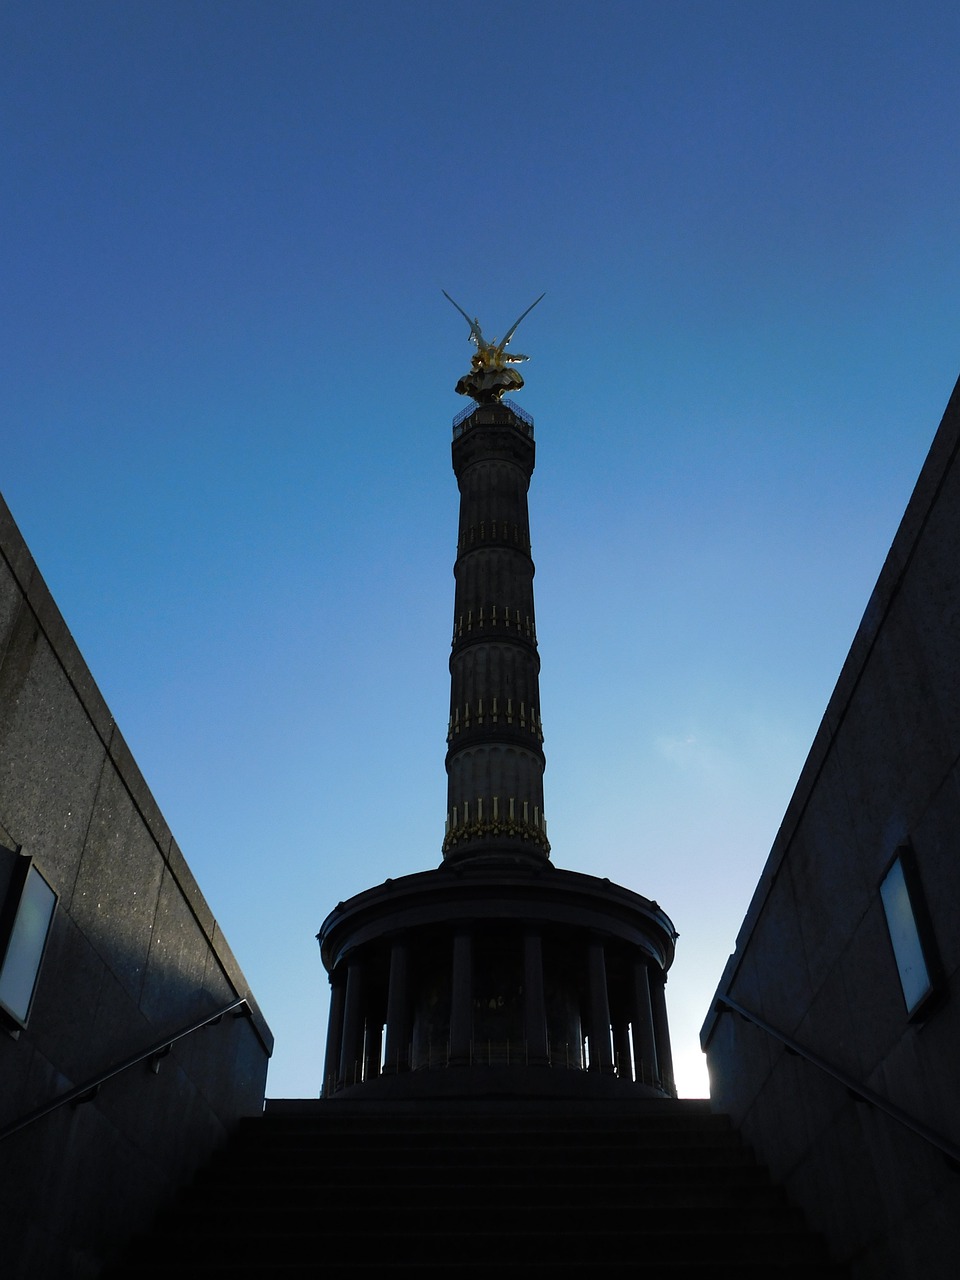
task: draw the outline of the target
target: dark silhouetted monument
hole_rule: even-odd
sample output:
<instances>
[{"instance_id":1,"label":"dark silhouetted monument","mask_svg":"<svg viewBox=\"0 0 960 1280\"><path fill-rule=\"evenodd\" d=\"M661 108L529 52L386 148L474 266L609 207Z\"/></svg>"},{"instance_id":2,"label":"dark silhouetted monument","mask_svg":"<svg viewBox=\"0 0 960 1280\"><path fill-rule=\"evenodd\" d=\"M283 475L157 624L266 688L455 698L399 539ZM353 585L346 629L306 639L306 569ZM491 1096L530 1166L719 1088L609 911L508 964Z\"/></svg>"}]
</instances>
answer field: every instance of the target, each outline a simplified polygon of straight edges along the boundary
<instances>
[{"instance_id":1,"label":"dark silhouetted monument","mask_svg":"<svg viewBox=\"0 0 960 1280\"><path fill-rule=\"evenodd\" d=\"M322 1098L268 1100L264 1116L240 1124L230 1143L174 1210L108 1276L141 1275L286 1274L346 1276L420 1271L477 1276L522 1267L552 1274L633 1273L639 1262L674 1274L763 1274L783 1260L801 1267L782 1274L832 1276L822 1247L775 1196L724 1117L712 1115L707 1101L676 1099L663 991L677 935L659 905L609 881L553 867L542 794L544 762L527 496L535 459L532 419L501 396L523 385L505 339L486 343L477 321L468 321L477 352L458 389L475 403L453 421L453 464L461 494L452 649L447 814L440 867L390 880L338 904L320 929L321 954L332 986Z\"/></svg>"},{"instance_id":2,"label":"dark silhouetted monument","mask_svg":"<svg viewBox=\"0 0 960 1280\"><path fill-rule=\"evenodd\" d=\"M478 352L456 389L476 402L454 419L452 457L460 494L447 756L448 804L441 867L388 881L339 904L320 929L321 954L332 984L323 1096L473 1096L487 1094L586 1096L671 1096L675 1095L664 992L677 934L658 904L606 880L554 867L551 862L543 795L544 756L527 495L535 461L533 419L501 396L524 385L510 364L527 358L505 352L519 320L501 343L484 341L478 322L467 319Z\"/></svg>"}]
</instances>

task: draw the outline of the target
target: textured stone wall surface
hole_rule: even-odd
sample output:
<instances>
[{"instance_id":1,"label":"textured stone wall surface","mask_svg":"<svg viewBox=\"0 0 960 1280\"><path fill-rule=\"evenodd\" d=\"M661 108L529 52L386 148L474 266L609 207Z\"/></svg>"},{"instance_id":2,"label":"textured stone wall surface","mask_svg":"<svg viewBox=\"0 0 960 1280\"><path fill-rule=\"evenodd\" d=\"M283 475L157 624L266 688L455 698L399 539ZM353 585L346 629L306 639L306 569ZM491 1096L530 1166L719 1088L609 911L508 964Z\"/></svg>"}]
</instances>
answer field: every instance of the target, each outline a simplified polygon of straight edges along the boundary
<instances>
[{"instance_id":1,"label":"textured stone wall surface","mask_svg":"<svg viewBox=\"0 0 960 1280\"><path fill-rule=\"evenodd\" d=\"M105 1085L93 1101L60 1109L0 1143L0 1227L4 1277L92 1277L114 1248L147 1221L223 1138L239 1116L261 1110L272 1038L222 935L7 510L0 499L0 844L28 853L60 897L30 1018L17 1040L0 1028L0 1128L239 996L250 999L251 1015L227 1018L179 1043L155 1073L141 1064Z\"/></svg>"},{"instance_id":2,"label":"textured stone wall surface","mask_svg":"<svg viewBox=\"0 0 960 1280\"><path fill-rule=\"evenodd\" d=\"M881 573L718 989L808 1049L956 1144L960 1144L960 1002L960 465L960 389L958 383ZM730 1112L752 1144L857 1277L936 1280L955 1276L960 1235L960 1178L933 1148L877 1110L854 1101L844 1087L735 1014L711 1012L702 1031L715 1107ZM902 844L912 847L942 969L939 997L920 1020L908 1018L879 892L880 880Z\"/></svg>"}]
</instances>

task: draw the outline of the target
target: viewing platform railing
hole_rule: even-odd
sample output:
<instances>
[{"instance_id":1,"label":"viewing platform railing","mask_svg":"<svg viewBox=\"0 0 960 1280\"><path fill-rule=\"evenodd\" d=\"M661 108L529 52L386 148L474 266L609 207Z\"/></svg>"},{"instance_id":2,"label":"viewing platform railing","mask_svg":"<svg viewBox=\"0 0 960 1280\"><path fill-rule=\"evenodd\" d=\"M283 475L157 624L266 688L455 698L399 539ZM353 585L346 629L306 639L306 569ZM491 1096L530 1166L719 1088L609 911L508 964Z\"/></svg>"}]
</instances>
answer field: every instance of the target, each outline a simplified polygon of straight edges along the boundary
<instances>
[{"instance_id":1,"label":"viewing platform railing","mask_svg":"<svg viewBox=\"0 0 960 1280\"><path fill-rule=\"evenodd\" d=\"M504 398L499 405L480 405L472 403L462 410L453 420L453 438L456 439L469 429L468 424L473 415L486 410L496 410L501 407L508 409L522 424L521 430L532 439L534 434L534 421L532 416L511 400Z\"/></svg>"}]
</instances>

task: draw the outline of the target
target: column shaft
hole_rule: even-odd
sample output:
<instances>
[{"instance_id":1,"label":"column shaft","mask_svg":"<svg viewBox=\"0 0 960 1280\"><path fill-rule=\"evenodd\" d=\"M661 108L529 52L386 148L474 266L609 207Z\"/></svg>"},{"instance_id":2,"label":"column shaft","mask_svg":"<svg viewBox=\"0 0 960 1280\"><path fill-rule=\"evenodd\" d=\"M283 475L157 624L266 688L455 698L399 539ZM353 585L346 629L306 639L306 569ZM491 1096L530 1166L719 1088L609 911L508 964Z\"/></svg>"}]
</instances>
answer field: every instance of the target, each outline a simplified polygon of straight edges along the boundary
<instances>
[{"instance_id":1,"label":"column shaft","mask_svg":"<svg viewBox=\"0 0 960 1280\"><path fill-rule=\"evenodd\" d=\"M452 966L449 1061L451 1065L466 1065L470 1063L473 1022L473 972L472 939L469 933L459 932L454 936Z\"/></svg>"},{"instance_id":2,"label":"column shaft","mask_svg":"<svg viewBox=\"0 0 960 1280\"><path fill-rule=\"evenodd\" d=\"M615 1069L619 1078L629 1081L633 1080L633 1072L628 1020L618 1012L613 1017L613 1036Z\"/></svg>"},{"instance_id":3,"label":"column shaft","mask_svg":"<svg viewBox=\"0 0 960 1280\"><path fill-rule=\"evenodd\" d=\"M395 941L391 949L388 985L386 1036L384 1059L384 1074L392 1074L409 1070L410 1015L409 1008L409 949L406 941Z\"/></svg>"},{"instance_id":4,"label":"column shaft","mask_svg":"<svg viewBox=\"0 0 960 1280\"><path fill-rule=\"evenodd\" d=\"M524 935L524 1022L527 1062L540 1065L548 1062L547 1032L541 935L538 931L527 930Z\"/></svg>"},{"instance_id":5,"label":"column shaft","mask_svg":"<svg viewBox=\"0 0 960 1280\"><path fill-rule=\"evenodd\" d=\"M370 1080L380 1075L383 1045L383 1025L378 1018L368 1013L365 1021L363 1047L363 1080Z\"/></svg>"},{"instance_id":6,"label":"column shaft","mask_svg":"<svg viewBox=\"0 0 960 1280\"><path fill-rule=\"evenodd\" d=\"M594 939L587 944L587 955L589 1006L590 1070L611 1073L614 1069L611 1045L609 1003L608 998L604 949L601 941Z\"/></svg>"},{"instance_id":7,"label":"column shaft","mask_svg":"<svg viewBox=\"0 0 960 1280\"><path fill-rule=\"evenodd\" d=\"M325 1056L321 1094L325 1097L331 1096L336 1090L339 1073L342 1040L345 988L345 981L341 973L331 974L330 983L331 988Z\"/></svg>"},{"instance_id":8,"label":"column shaft","mask_svg":"<svg viewBox=\"0 0 960 1280\"><path fill-rule=\"evenodd\" d=\"M643 1083L654 1085L659 1079L659 1065L657 1053L647 964L638 958L632 962L631 1011L636 1078Z\"/></svg>"},{"instance_id":9,"label":"column shaft","mask_svg":"<svg viewBox=\"0 0 960 1280\"><path fill-rule=\"evenodd\" d=\"M359 958L354 956L348 962L338 1083L341 1087L359 1083L362 1075L362 1062L364 1023L363 999L364 995L363 966Z\"/></svg>"},{"instance_id":10,"label":"column shaft","mask_svg":"<svg viewBox=\"0 0 960 1280\"><path fill-rule=\"evenodd\" d=\"M676 1096L676 1088L674 1076L665 998L665 975L659 973L651 972L650 992L661 1084L664 1090L672 1096Z\"/></svg>"}]
</instances>

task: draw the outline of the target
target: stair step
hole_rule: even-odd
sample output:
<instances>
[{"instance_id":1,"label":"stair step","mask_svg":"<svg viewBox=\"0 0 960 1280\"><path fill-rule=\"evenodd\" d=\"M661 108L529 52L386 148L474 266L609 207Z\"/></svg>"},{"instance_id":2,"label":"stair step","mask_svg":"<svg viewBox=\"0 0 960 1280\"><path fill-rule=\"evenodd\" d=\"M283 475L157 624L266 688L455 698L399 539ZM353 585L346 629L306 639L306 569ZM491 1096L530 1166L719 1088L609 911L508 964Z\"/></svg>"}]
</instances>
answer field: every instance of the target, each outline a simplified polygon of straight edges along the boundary
<instances>
[{"instance_id":1,"label":"stair step","mask_svg":"<svg viewBox=\"0 0 960 1280\"><path fill-rule=\"evenodd\" d=\"M597 1204L532 1205L522 1196L511 1204L495 1205L495 1230L503 1232L544 1229L563 1232L571 1221L581 1230L596 1232L625 1230L646 1232L685 1231L700 1233L707 1231L727 1232L731 1229L757 1231L780 1229L784 1222L799 1228L800 1217L783 1203L738 1203L736 1215L731 1213L731 1203L703 1202L691 1220L690 1205L667 1201L659 1205L611 1204L604 1198ZM305 1196L303 1203L258 1201L260 1225L254 1231L311 1232L337 1229L355 1218L369 1224L371 1214L369 1201L350 1204L308 1202ZM383 1203L377 1207L375 1230L400 1234L422 1231L424 1223L437 1220L437 1203L420 1201L418 1205ZM489 1206L462 1199L457 1203L443 1204L442 1229L491 1231L494 1220ZM247 1212L235 1207L217 1214L221 1227L243 1234L250 1230ZM179 1218L189 1230L207 1222L209 1202L183 1205ZM531 1222L534 1207L538 1212Z\"/></svg>"},{"instance_id":2,"label":"stair step","mask_svg":"<svg viewBox=\"0 0 960 1280\"><path fill-rule=\"evenodd\" d=\"M739 1280L838 1276L821 1247L725 1118L695 1106L519 1109L419 1105L415 1111L381 1105L374 1109L304 1103L243 1122L229 1143L202 1171L150 1234L130 1247L130 1265L119 1264L106 1276L129 1277L310 1276L330 1280L378 1273L474 1276L549 1269L554 1278L602 1269L605 1277L635 1276L640 1265L662 1268L673 1277L710 1277L734 1269Z\"/></svg>"},{"instance_id":3,"label":"stair step","mask_svg":"<svg viewBox=\"0 0 960 1280\"><path fill-rule=\"evenodd\" d=\"M636 1179L654 1173L672 1171L679 1175L690 1169L711 1169L716 1174L751 1167L753 1156L742 1148L719 1151L707 1148L700 1150L667 1150L653 1159L624 1158L611 1161L594 1152L582 1158L561 1160L546 1153L523 1159L518 1157L505 1161L502 1154L491 1153L487 1156L446 1154L430 1156L403 1154L402 1158L391 1158L390 1152L354 1150L349 1159L330 1159L327 1153L298 1153L282 1159L275 1155L241 1162L236 1167L244 1176L254 1170L262 1170L265 1176L286 1179L303 1171L315 1170L323 1177L335 1176L339 1180L361 1180L377 1173L384 1182L436 1173L460 1172L465 1160L471 1172L464 1176L518 1175L521 1171L529 1178L562 1181L572 1176L592 1175Z\"/></svg>"},{"instance_id":4,"label":"stair step","mask_svg":"<svg viewBox=\"0 0 960 1280\"><path fill-rule=\"evenodd\" d=\"M262 1280L265 1275L295 1277L299 1280L352 1280L356 1277L392 1275L434 1275L448 1277L452 1269L449 1263L420 1260L413 1262L392 1261L386 1269L382 1263L359 1261L339 1265L327 1259L290 1261L273 1258L265 1272L263 1263L210 1260L198 1266L191 1260L180 1259L173 1273L169 1263L124 1264L123 1269L104 1273L103 1280L169 1280L172 1273L179 1280L202 1280L209 1276L251 1277ZM741 1260L736 1265L736 1280L848 1280L848 1271L839 1265L823 1262L751 1261ZM525 1276L532 1272L566 1280L583 1280L584 1267L581 1263L558 1264L552 1261L529 1260L520 1264L497 1260L496 1276ZM715 1259L696 1262L670 1260L666 1274L673 1280L716 1280L719 1268ZM641 1260L619 1263L605 1259L597 1268L606 1280L635 1280L641 1268ZM456 1262L455 1275L463 1280L490 1280L491 1266L486 1262L476 1264Z\"/></svg>"},{"instance_id":5,"label":"stair step","mask_svg":"<svg viewBox=\"0 0 960 1280\"><path fill-rule=\"evenodd\" d=\"M805 1233L730 1234L722 1238L713 1233L586 1233L575 1231L547 1236L525 1231L513 1233L449 1233L434 1229L404 1237L367 1231L358 1237L348 1234L337 1239L307 1233L212 1241L208 1236L186 1234L168 1242L167 1247L157 1251L156 1263L166 1261L169 1273L186 1258L194 1268L221 1265L261 1265L266 1275L277 1262L301 1262L304 1255L357 1254L386 1270L396 1265L442 1265L456 1269L466 1253L474 1264L497 1268L504 1263L527 1266L533 1264L594 1266L600 1259L615 1265L641 1259L646 1267L711 1263L718 1269L748 1262L777 1266L785 1263L815 1265L826 1260L821 1247Z\"/></svg>"},{"instance_id":6,"label":"stair step","mask_svg":"<svg viewBox=\"0 0 960 1280\"><path fill-rule=\"evenodd\" d=\"M195 1184L183 1202L194 1205L202 1188L203 1204L237 1211L279 1208L315 1209L320 1204L324 1210L342 1213L361 1205L389 1203L392 1210L421 1210L426 1203L434 1211L468 1202L477 1210L495 1213L521 1204L526 1212L563 1211L596 1204L625 1212L661 1205L665 1207L737 1209L740 1205L775 1207L785 1201L781 1189L763 1181L737 1182L662 1183L657 1181L625 1185L619 1180L606 1180L600 1186L593 1181L588 1189L579 1183L544 1186L514 1180L496 1185L428 1182L388 1183L379 1180L347 1187L322 1182L257 1185L245 1192L245 1184Z\"/></svg>"}]
</instances>

